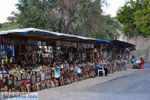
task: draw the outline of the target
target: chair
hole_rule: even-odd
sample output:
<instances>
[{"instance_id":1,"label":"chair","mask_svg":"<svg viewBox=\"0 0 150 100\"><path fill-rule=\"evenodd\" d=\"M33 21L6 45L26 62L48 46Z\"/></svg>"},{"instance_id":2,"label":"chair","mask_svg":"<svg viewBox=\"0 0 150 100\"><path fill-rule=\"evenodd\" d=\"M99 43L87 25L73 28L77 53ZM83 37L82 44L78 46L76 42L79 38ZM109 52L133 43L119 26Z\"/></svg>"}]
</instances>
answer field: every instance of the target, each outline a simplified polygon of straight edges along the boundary
<instances>
[{"instance_id":1,"label":"chair","mask_svg":"<svg viewBox=\"0 0 150 100\"><path fill-rule=\"evenodd\" d=\"M105 76L105 72L104 68L100 68L99 70L98 68L98 76Z\"/></svg>"}]
</instances>

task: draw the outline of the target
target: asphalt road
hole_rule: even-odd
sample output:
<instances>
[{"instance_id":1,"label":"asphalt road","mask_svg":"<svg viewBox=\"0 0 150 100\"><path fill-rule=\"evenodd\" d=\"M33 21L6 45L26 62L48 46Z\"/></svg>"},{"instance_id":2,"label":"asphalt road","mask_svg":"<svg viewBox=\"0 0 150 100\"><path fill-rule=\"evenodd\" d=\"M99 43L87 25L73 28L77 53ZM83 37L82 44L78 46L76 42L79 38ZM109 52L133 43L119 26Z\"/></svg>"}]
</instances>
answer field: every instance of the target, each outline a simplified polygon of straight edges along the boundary
<instances>
[{"instance_id":1,"label":"asphalt road","mask_svg":"<svg viewBox=\"0 0 150 100\"><path fill-rule=\"evenodd\" d=\"M146 70L139 71L136 73L130 75L124 76L110 80L110 81L100 84L94 85L96 86L91 87L88 89L87 90L87 91L101 93L109 93L124 94L145 94L149 93L150 95L150 69L146 69Z\"/></svg>"},{"instance_id":2,"label":"asphalt road","mask_svg":"<svg viewBox=\"0 0 150 100\"><path fill-rule=\"evenodd\" d=\"M143 70L142 70L130 75L124 76L110 80L110 81L100 84L98 84L94 86L87 89L85 90L87 91L96 93L105 94L107 96L108 96L112 97L107 100L150 100L150 68L148 68Z\"/></svg>"},{"instance_id":3,"label":"asphalt road","mask_svg":"<svg viewBox=\"0 0 150 100\"><path fill-rule=\"evenodd\" d=\"M76 83L71 85L53 89L48 89L40 92L40 100L80 100L120 100L150 100L150 69L148 64L149 67L148 67L143 70L137 70L136 72L125 75L115 78L113 78L109 80L102 83L95 84L91 84L93 81L93 83L99 79L97 78L89 80L84 80L86 81ZM103 80L103 79L104 78L100 79ZM83 86L86 85L86 87ZM90 84L89 86L87 85ZM108 77L110 77L109 75ZM104 79L105 81L105 78Z\"/></svg>"}]
</instances>

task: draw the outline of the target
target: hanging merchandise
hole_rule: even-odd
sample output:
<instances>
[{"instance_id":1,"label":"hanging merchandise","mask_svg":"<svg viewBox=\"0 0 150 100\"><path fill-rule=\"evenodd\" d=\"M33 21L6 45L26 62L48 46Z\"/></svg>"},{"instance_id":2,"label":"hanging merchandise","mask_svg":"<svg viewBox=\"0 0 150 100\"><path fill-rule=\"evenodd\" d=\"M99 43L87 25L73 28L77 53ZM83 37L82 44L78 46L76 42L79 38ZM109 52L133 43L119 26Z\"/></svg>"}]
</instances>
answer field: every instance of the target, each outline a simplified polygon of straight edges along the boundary
<instances>
[{"instance_id":1,"label":"hanging merchandise","mask_svg":"<svg viewBox=\"0 0 150 100\"><path fill-rule=\"evenodd\" d=\"M41 81L44 81L45 79L45 75L43 71L40 73L41 77Z\"/></svg>"},{"instance_id":2,"label":"hanging merchandise","mask_svg":"<svg viewBox=\"0 0 150 100\"><path fill-rule=\"evenodd\" d=\"M46 80L46 82L45 83L47 88L50 88L51 87L50 80Z\"/></svg>"},{"instance_id":3,"label":"hanging merchandise","mask_svg":"<svg viewBox=\"0 0 150 100\"><path fill-rule=\"evenodd\" d=\"M13 83L13 77L9 76L8 76L7 80L8 90L12 91Z\"/></svg>"},{"instance_id":4,"label":"hanging merchandise","mask_svg":"<svg viewBox=\"0 0 150 100\"><path fill-rule=\"evenodd\" d=\"M36 78L36 72L32 72L31 83L33 84L37 82L36 80L37 76Z\"/></svg>"},{"instance_id":5,"label":"hanging merchandise","mask_svg":"<svg viewBox=\"0 0 150 100\"><path fill-rule=\"evenodd\" d=\"M42 46L46 46L46 42L42 42Z\"/></svg>"},{"instance_id":6,"label":"hanging merchandise","mask_svg":"<svg viewBox=\"0 0 150 100\"><path fill-rule=\"evenodd\" d=\"M72 61L73 60L73 56L72 52L69 52L69 60Z\"/></svg>"},{"instance_id":7,"label":"hanging merchandise","mask_svg":"<svg viewBox=\"0 0 150 100\"><path fill-rule=\"evenodd\" d=\"M29 72L25 75L27 75L26 78L27 81L28 79L28 82L31 82L31 73Z\"/></svg>"},{"instance_id":8,"label":"hanging merchandise","mask_svg":"<svg viewBox=\"0 0 150 100\"><path fill-rule=\"evenodd\" d=\"M46 73L45 71L45 80L50 80L51 78L51 71L49 69Z\"/></svg>"},{"instance_id":9,"label":"hanging merchandise","mask_svg":"<svg viewBox=\"0 0 150 100\"><path fill-rule=\"evenodd\" d=\"M58 47L62 46L63 43L60 41L56 41L56 46Z\"/></svg>"},{"instance_id":10,"label":"hanging merchandise","mask_svg":"<svg viewBox=\"0 0 150 100\"><path fill-rule=\"evenodd\" d=\"M51 71L51 78L54 79L55 77L55 72L53 68Z\"/></svg>"},{"instance_id":11,"label":"hanging merchandise","mask_svg":"<svg viewBox=\"0 0 150 100\"><path fill-rule=\"evenodd\" d=\"M22 48L20 44L19 46L19 56L23 55L22 54Z\"/></svg>"},{"instance_id":12,"label":"hanging merchandise","mask_svg":"<svg viewBox=\"0 0 150 100\"><path fill-rule=\"evenodd\" d=\"M4 87L7 83L7 77L2 76L2 81Z\"/></svg>"},{"instance_id":13,"label":"hanging merchandise","mask_svg":"<svg viewBox=\"0 0 150 100\"><path fill-rule=\"evenodd\" d=\"M36 72L36 81L37 83L41 81L41 77L40 72Z\"/></svg>"},{"instance_id":14,"label":"hanging merchandise","mask_svg":"<svg viewBox=\"0 0 150 100\"><path fill-rule=\"evenodd\" d=\"M76 69L77 74L81 74L81 69L82 68L78 67Z\"/></svg>"},{"instance_id":15,"label":"hanging merchandise","mask_svg":"<svg viewBox=\"0 0 150 100\"><path fill-rule=\"evenodd\" d=\"M55 71L55 78L59 78L60 76L60 71L61 70L57 69Z\"/></svg>"},{"instance_id":16,"label":"hanging merchandise","mask_svg":"<svg viewBox=\"0 0 150 100\"><path fill-rule=\"evenodd\" d=\"M25 80L27 75L26 76L26 72L22 72L21 74L22 80Z\"/></svg>"},{"instance_id":17,"label":"hanging merchandise","mask_svg":"<svg viewBox=\"0 0 150 100\"><path fill-rule=\"evenodd\" d=\"M98 52L96 48L92 51L95 53L97 53Z\"/></svg>"},{"instance_id":18,"label":"hanging merchandise","mask_svg":"<svg viewBox=\"0 0 150 100\"><path fill-rule=\"evenodd\" d=\"M19 71L15 73L16 76L18 81L19 81L23 80L21 78L21 73Z\"/></svg>"},{"instance_id":19,"label":"hanging merchandise","mask_svg":"<svg viewBox=\"0 0 150 100\"><path fill-rule=\"evenodd\" d=\"M2 50L1 52L0 50L0 53L1 59L5 59L5 56L6 52Z\"/></svg>"},{"instance_id":20,"label":"hanging merchandise","mask_svg":"<svg viewBox=\"0 0 150 100\"><path fill-rule=\"evenodd\" d=\"M21 79L21 74L17 76L16 75L15 84L18 88L19 87L22 86L23 82Z\"/></svg>"},{"instance_id":21,"label":"hanging merchandise","mask_svg":"<svg viewBox=\"0 0 150 100\"><path fill-rule=\"evenodd\" d=\"M33 45L37 46L38 45L38 41L29 39L28 38L27 42L25 41L21 43L26 43L30 45L32 45L35 46Z\"/></svg>"},{"instance_id":22,"label":"hanging merchandise","mask_svg":"<svg viewBox=\"0 0 150 100\"><path fill-rule=\"evenodd\" d=\"M38 41L38 46L41 46L42 44L42 42L40 41Z\"/></svg>"},{"instance_id":23,"label":"hanging merchandise","mask_svg":"<svg viewBox=\"0 0 150 100\"><path fill-rule=\"evenodd\" d=\"M36 63L37 61L37 56L36 51L33 51L32 55L32 59L33 63Z\"/></svg>"}]
</instances>

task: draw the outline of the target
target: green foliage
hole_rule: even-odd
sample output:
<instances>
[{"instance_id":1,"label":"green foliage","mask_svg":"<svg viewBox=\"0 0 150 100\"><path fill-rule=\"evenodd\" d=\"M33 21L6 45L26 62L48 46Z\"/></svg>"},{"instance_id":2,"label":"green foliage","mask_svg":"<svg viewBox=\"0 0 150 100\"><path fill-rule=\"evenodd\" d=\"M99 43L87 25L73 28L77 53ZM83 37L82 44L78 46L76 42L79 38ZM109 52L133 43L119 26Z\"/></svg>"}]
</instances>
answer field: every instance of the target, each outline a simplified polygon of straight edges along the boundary
<instances>
[{"instance_id":1,"label":"green foliage","mask_svg":"<svg viewBox=\"0 0 150 100\"><path fill-rule=\"evenodd\" d=\"M16 15L17 19L17 23L21 26L19 27L29 27L40 28L44 29L47 28L48 18L48 17L45 13L43 9L44 8L44 4L40 4L43 2L40 0L19 0L19 4L17 5L18 9L19 11L20 9L20 13Z\"/></svg>"},{"instance_id":2,"label":"green foliage","mask_svg":"<svg viewBox=\"0 0 150 100\"><path fill-rule=\"evenodd\" d=\"M99 32L102 34L97 34L96 36L100 38L101 37L103 39L107 39L108 40L112 39L116 39L120 36L121 32L120 29L121 31L121 27L119 22L113 18L112 18L108 15L106 16L102 16L102 20L103 20L100 25L99 28Z\"/></svg>"},{"instance_id":3,"label":"green foliage","mask_svg":"<svg viewBox=\"0 0 150 100\"><path fill-rule=\"evenodd\" d=\"M146 35L150 35L150 6L149 6L144 10L137 10L135 13L135 17L134 15L135 22L133 23L137 25L136 26L137 30L142 34L140 35L148 36Z\"/></svg>"},{"instance_id":4,"label":"green foliage","mask_svg":"<svg viewBox=\"0 0 150 100\"><path fill-rule=\"evenodd\" d=\"M90 1L92 0L19 0L19 3L17 4L18 10L21 12L17 14L17 24L18 22L21 27L30 27L46 29L54 31L62 32L72 34L74 33L82 35L87 36L91 33L94 33L98 26L100 19L101 13L101 9L100 0L96 0L93 2Z\"/></svg>"},{"instance_id":5,"label":"green foliage","mask_svg":"<svg viewBox=\"0 0 150 100\"><path fill-rule=\"evenodd\" d=\"M28 28L26 27L31 27L49 30L54 31L71 34L86 36L97 38L108 39L113 39L113 38L118 36L119 23L109 16L104 16L100 14L102 13L101 6L101 0L92 0L94 1L88 0L19 0L19 2L17 5L19 12L18 14L15 14L16 18L16 21L19 25L19 27Z\"/></svg>"},{"instance_id":6,"label":"green foliage","mask_svg":"<svg viewBox=\"0 0 150 100\"><path fill-rule=\"evenodd\" d=\"M0 22L0 31L2 31L6 30L19 28L17 24L13 22L8 22L1 24Z\"/></svg>"},{"instance_id":7,"label":"green foliage","mask_svg":"<svg viewBox=\"0 0 150 100\"><path fill-rule=\"evenodd\" d=\"M118 11L117 15L117 19L124 25L123 28L123 30L126 36L131 37L138 35L141 35L146 36L150 35L150 1L148 0L131 0L124 5L126 6L121 7Z\"/></svg>"},{"instance_id":8,"label":"green foliage","mask_svg":"<svg viewBox=\"0 0 150 100\"><path fill-rule=\"evenodd\" d=\"M3 24L0 23L0 28L2 28Z\"/></svg>"}]
</instances>

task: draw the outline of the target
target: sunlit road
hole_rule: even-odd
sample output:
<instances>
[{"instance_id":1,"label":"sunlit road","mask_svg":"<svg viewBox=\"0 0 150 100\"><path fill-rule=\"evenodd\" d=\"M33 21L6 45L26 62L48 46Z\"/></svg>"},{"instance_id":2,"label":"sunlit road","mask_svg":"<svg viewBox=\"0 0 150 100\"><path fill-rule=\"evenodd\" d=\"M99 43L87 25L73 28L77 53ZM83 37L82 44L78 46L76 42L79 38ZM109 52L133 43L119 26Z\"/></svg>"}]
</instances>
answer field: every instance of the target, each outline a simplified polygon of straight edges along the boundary
<instances>
[{"instance_id":1,"label":"sunlit road","mask_svg":"<svg viewBox=\"0 0 150 100\"><path fill-rule=\"evenodd\" d=\"M115 78L112 79L105 82L91 85L92 81L94 83L95 78L90 82L91 81L84 82L80 82L76 84L75 83L76 87L74 87L74 82L72 85L64 87L54 89L53 92L51 89L45 90L40 92L40 100L79 100L150 100L150 68L146 68L143 70L137 70L136 72L126 75ZM80 87L82 85L87 85L86 87ZM90 84L89 87L87 84ZM79 88L78 87L79 84ZM78 89L76 89L77 87Z\"/></svg>"}]
</instances>

